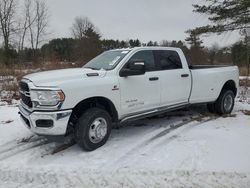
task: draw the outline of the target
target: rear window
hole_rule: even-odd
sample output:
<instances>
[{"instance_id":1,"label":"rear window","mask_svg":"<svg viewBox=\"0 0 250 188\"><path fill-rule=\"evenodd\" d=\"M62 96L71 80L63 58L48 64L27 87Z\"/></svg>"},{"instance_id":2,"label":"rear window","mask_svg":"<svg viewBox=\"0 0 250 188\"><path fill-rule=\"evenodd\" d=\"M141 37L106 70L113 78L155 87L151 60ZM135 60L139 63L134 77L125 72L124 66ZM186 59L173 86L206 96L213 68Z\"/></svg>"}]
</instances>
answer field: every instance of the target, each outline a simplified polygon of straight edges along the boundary
<instances>
[{"instance_id":1,"label":"rear window","mask_svg":"<svg viewBox=\"0 0 250 188\"><path fill-rule=\"evenodd\" d=\"M178 53L176 51L168 50L156 50L155 52L154 50L156 61L161 70L167 70L180 69L184 68L182 66L181 60Z\"/></svg>"}]
</instances>

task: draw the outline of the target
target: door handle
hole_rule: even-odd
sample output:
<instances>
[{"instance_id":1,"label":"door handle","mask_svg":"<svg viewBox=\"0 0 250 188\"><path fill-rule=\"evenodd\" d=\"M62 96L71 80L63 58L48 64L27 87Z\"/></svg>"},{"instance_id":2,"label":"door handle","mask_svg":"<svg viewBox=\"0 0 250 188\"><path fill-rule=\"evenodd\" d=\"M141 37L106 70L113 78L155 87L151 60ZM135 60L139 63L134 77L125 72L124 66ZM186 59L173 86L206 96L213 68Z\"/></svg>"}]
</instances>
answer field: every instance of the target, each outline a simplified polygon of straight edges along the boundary
<instances>
[{"instance_id":1,"label":"door handle","mask_svg":"<svg viewBox=\"0 0 250 188\"><path fill-rule=\"evenodd\" d=\"M182 74L181 77L189 77L189 74Z\"/></svg>"},{"instance_id":2,"label":"door handle","mask_svg":"<svg viewBox=\"0 0 250 188\"><path fill-rule=\"evenodd\" d=\"M150 76L149 81L155 81L159 80L159 77L151 77Z\"/></svg>"}]
</instances>

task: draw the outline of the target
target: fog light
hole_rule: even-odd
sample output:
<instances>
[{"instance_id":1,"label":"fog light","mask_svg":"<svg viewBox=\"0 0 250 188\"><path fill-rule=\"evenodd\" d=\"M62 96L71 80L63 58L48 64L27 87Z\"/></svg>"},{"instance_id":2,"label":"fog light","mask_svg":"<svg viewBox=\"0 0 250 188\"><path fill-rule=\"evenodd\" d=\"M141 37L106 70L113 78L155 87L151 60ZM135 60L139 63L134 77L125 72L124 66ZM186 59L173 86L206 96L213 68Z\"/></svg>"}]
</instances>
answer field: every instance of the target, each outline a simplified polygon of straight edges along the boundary
<instances>
[{"instance_id":1,"label":"fog light","mask_svg":"<svg viewBox=\"0 0 250 188\"><path fill-rule=\"evenodd\" d=\"M43 128L49 128L53 127L53 120L36 120L36 127Z\"/></svg>"}]
</instances>

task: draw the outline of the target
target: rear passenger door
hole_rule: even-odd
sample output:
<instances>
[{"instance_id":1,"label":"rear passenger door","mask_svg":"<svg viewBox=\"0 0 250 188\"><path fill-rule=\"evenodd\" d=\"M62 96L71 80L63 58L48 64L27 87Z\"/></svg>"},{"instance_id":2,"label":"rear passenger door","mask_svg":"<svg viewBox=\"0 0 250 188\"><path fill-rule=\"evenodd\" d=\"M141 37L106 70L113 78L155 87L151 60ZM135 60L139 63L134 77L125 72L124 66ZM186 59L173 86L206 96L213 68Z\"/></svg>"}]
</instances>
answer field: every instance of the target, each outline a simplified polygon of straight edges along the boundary
<instances>
[{"instance_id":1,"label":"rear passenger door","mask_svg":"<svg viewBox=\"0 0 250 188\"><path fill-rule=\"evenodd\" d=\"M155 52L154 50L155 59L159 70L158 72L160 80L161 90L161 105L162 107L174 105L181 105L187 103L188 103L191 87L191 74L188 68L183 68L183 66L179 55L176 51L172 50L156 50Z\"/></svg>"}]
</instances>

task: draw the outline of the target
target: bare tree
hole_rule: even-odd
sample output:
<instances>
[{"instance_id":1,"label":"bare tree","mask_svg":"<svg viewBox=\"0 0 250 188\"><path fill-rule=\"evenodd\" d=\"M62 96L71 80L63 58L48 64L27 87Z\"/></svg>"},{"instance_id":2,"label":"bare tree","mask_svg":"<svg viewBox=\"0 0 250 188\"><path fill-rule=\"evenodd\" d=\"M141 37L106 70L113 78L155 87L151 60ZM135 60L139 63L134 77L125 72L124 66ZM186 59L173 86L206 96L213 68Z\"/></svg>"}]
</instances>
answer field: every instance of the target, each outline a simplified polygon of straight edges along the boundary
<instances>
[{"instance_id":1,"label":"bare tree","mask_svg":"<svg viewBox=\"0 0 250 188\"><path fill-rule=\"evenodd\" d=\"M0 0L0 27L1 33L3 37L4 43L4 48L6 52L9 50L10 44L10 37L15 31L14 24L14 20L16 9L16 0Z\"/></svg>"},{"instance_id":2,"label":"bare tree","mask_svg":"<svg viewBox=\"0 0 250 188\"><path fill-rule=\"evenodd\" d=\"M37 50L41 42L43 42L45 34L46 35L47 34L46 31L48 27L49 17L49 11L47 6L44 0L35 0L34 4L33 6L33 1L29 1L30 3L26 10L27 16L27 21L28 25L27 25L29 30L31 47L33 50Z\"/></svg>"},{"instance_id":3,"label":"bare tree","mask_svg":"<svg viewBox=\"0 0 250 188\"><path fill-rule=\"evenodd\" d=\"M18 44L18 50L21 51L23 50L24 46L25 39L29 29L33 24L36 18L36 15L33 19L30 17L31 13L32 4L32 0L25 0L24 5L22 12L21 19L20 17L19 24L19 30L18 35L19 39Z\"/></svg>"},{"instance_id":4,"label":"bare tree","mask_svg":"<svg viewBox=\"0 0 250 188\"><path fill-rule=\"evenodd\" d=\"M101 35L97 30L97 29L91 21L86 17L81 16L83 17L76 17L71 28L72 34L75 39L75 55L78 60L79 61L83 64L85 63L100 53L101 49L101 40L100 42Z\"/></svg>"},{"instance_id":5,"label":"bare tree","mask_svg":"<svg viewBox=\"0 0 250 188\"><path fill-rule=\"evenodd\" d=\"M74 37L74 38L79 39L81 39L85 37L86 35L87 30L92 29L94 32L95 30L95 28L91 21L86 17L76 17L74 21L73 25L71 29L72 33Z\"/></svg>"}]
</instances>

